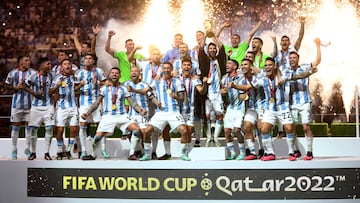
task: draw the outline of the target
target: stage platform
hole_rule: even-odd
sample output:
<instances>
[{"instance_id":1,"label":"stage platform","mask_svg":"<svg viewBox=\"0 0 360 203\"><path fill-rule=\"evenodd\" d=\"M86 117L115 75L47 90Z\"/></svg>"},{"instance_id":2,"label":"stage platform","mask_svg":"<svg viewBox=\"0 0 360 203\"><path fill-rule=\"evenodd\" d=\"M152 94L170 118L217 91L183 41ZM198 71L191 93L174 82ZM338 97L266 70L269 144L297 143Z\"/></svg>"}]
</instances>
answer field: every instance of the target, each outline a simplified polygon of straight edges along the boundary
<instances>
[{"instance_id":1,"label":"stage platform","mask_svg":"<svg viewBox=\"0 0 360 203\"><path fill-rule=\"evenodd\" d=\"M42 157L43 140L39 139L38 152L38 159L29 162L23 155L24 139L19 139L19 160L14 161L10 160L11 139L0 139L0 166L1 170L0 179L2 184L0 195L0 202L25 202L34 203L49 202L53 203L68 202L140 202L251 202L255 200L261 202L277 202L281 201L300 202L360 202L360 139L354 138L314 138L314 160L306 161L299 159L293 162L288 161L286 153L286 139L274 140L277 160L265 162L259 160L247 161L225 161L226 151L224 147L194 148L190 154L192 161L180 161L180 140L174 139L172 143L173 160L164 161L154 160L143 162L126 160L129 145L127 140L111 139L107 141L112 158L106 160L100 157L94 161L83 161L78 159L45 161ZM159 143L158 156L163 154L163 145L161 139ZM299 138L301 149L304 155L305 139ZM55 155L56 147L54 142L51 148L51 154Z\"/></svg>"}]
</instances>

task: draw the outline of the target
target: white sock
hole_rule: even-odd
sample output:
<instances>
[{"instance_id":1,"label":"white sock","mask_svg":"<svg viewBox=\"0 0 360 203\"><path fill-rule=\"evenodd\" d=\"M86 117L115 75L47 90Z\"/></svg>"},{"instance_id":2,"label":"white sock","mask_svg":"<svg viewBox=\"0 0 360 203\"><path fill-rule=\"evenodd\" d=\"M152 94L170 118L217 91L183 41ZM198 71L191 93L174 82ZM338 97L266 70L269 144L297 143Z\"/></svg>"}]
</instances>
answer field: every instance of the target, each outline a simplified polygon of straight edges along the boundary
<instances>
[{"instance_id":1,"label":"white sock","mask_svg":"<svg viewBox=\"0 0 360 203\"><path fill-rule=\"evenodd\" d=\"M207 123L206 135L208 140L212 139L211 138L211 123L209 120Z\"/></svg>"},{"instance_id":2,"label":"white sock","mask_svg":"<svg viewBox=\"0 0 360 203\"><path fill-rule=\"evenodd\" d=\"M245 144L243 143L239 143L238 145L239 147L240 155L245 155Z\"/></svg>"},{"instance_id":3,"label":"white sock","mask_svg":"<svg viewBox=\"0 0 360 203\"><path fill-rule=\"evenodd\" d=\"M72 148L75 141L75 138L69 138L68 145L66 150L67 152L71 151Z\"/></svg>"},{"instance_id":4,"label":"white sock","mask_svg":"<svg viewBox=\"0 0 360 203\"><path fill-rule=\"evenodd\" d=\"M53 126L46 126L45 129L45 149L44 147L45 153L49 153L49 150L50 148L53 135Z\"/></svg>"},{"instance_id":5,"label":"white sock","mask_svg":"<svg viewBox=\"0 0 360 203\"><path fill-rule=\"evenodd\" d=\"M313 148L313 137L306 137L307 147L307 151L312 152Z\"/></svg>"},{"instance_id":6,"label":"white sock","mask_svg":"<svg viewBox=\"0 0 360 203\"><path fill-rule=\"evenodd\" d=\"M31 128L28 126L26 126L25 129L25 138L26 144L25 149L29 149L30 147L30 141L31 143L30 138L31 134L30 136L31 131L30 133Z\"/></svg>"},{"instance_id":7,"label":"white sock","mask_svg":"<svg viewBox=\"0 0 360 203\"><path fill-rule=\"evenodd\" d=\"M86 146L87 130L87 126L80 126L79 133L79 137L81 145L81 151L84 152L86 151Z\"/></svg>"},{"instance_id":8,"label":"white sock","mask_svg":"<svg viewBox=\"0 0 360 203\"><path fill-rule=\"evenodd\" d=\"M184 155L188 155L188 153L189 143L181 143L181 150L182 148L181 154Z\"/></svg>"},{"instance_id":9,"label":"white sock","mask_svg":"<svg viewBox=\"0 0 360 203\"><path fill-rule=\"evenodd\" d=\"M264 148L265 152L265 153L270 154L274 154L274 152L272 144L272 140L270 134L263 134L262 137L262 142L265 149Z\"/></svg>"},{"instance_id":10,"label":"white sock","mask_svg":"<svg viewBox=\"0 0 360 203\"><path fill-rule=\"evenodd\" d=\"M164 144L165 154L171 155L171 142L169 141L164 141Z\"/></svg>"},{"instance_id":11,"label":"white sock","mask_svg":"<svg viewBox=\"0 0 360 203\"><path fill-rule=\"evenodd\" d=\"M151 143L144 143L144 147L145 153L146 155L151 156Z\"/></svg>"},{"instance_id":12,"label":"white sock","mask_svg":"<svg viewBox=\"0 0 360 203\"><path fill-rule=\"evenodd\" d=\"M107 138L105 135L101 141L101 149L102 151L106 151L106 142Z\"/></svg>"},{"instance_id":13,"label":"white sock","mask_svg":"<svg viewBox=\"0 0 360 203\"><path fill-rule=\"evenodd\" d=\"M234 147L234 146L233 142L227 142L227 147L229 150L231 155L235 156L236 154Z\"/></svg>"},{"instance_id":14,"label":"white sock","mask_svg":"<svg viewBox=\"0 0 360 203\"><path fill-rule=\"evenodd\" d=\"M289 154L293 154L294 152L294 144L296 137L295 138L294 134L287 134L286 136L287 138L287 142L289 150Z\"/></svg>"},{"instance_id":15,"label":"white sock","mask_svg":"<svg viewBox=\"0 0 360 203\"><path fill-rule=\"evenodd\" d=\"M254 141L251 140L253 139L246 139L246 142L251 154L254 154L252 155L256 154L255 149L255 145Z\"/></svg>"},{"instance_id":16,"label":"white sock","mask_svg":"<svg viewBox=\"0 0 360 203\"><path fill-rule=\"evenodd\" d=\"M138 144L139 140L139 138L137 136L133 135L131 137L130 144L130 148L129 155L133 155L135 152L135 150Z\"/></svg>"},{"instance_id":17,"label":"white sock","mask_svg":"<svg viewBox=\"0 0 360 203\"><path fill-rule=\"evenodd\" d=\"M12 144L12 151L17 151L17 145L19 134L20 127L18 126L12 126L11 134Z\"/></svg>"},{"instance_id":18,"label":"white sock","mask_svg":"<svg viewBox=\"0 0 360 203\"><path fill-rule=\"evenodd\" d=\"M30 131L29 129L30 135L30 141L31 151L32 153L36 153L37 136L38 128L38 127L30 127Z\"/></svg>"},{"instance_id":19,"label":"white sock","mask_svg":"<svg viewBox=\"0 0 360 203\"><path fill-rule=\"evenodd\" d=\"M218 138L223 128L222 124L223 122L219 120L216 120L215 126L214 137L214 141L217 142L218 142Z\"/></svg>"}]
</instances>

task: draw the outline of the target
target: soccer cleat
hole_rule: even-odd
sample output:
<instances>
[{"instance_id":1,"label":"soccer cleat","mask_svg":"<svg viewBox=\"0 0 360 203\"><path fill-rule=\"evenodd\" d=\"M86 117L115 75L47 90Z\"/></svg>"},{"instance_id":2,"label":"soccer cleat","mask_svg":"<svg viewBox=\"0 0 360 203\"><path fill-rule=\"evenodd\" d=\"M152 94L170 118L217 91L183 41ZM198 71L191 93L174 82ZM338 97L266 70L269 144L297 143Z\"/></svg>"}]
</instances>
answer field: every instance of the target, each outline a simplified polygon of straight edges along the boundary
<instances>
[{"instance_id":1,"label":"soccer cleat","mask_svg":"<svg viewBox=\"0 0 360 203\"><path fill-rule=\"evenodd\" d=\"M107 159L111 157L110 156L108 152L104 150L101 150L101 154L103 158Z\"/></svg>"},{"instance_id":2,"label":"soccer cleat","mask_svg":"<svg viewBox=\"0 0 360 203\"><path fill-rule=\"evenodd\" d=\"M77 153L79 149L77 143L74 143L73 148L73 153Z\"/></svg>"},{"instance_id":3,"label":"soccer cleat","mask_svg":"<svg viewBox=\"0 0 360 203\"><path fill-rule=\"evenodd\" d=\"M151 156L147 154L145 154L138 160L142 161L146 161L151 160Z\"/></svg>"},{"instance_id":4,"label":"soccer cleat","mask_svg":"<svg viewBox=\"0 0 360 203\"><path fill-rule=\"evenodd\" d=\"M239 154L236 158L236 160L243 160L244 159L246 155L244 154Z\"/></svg>"},{"instance_id":5,"label":"soccer cleat","mask_svg":"<svg viewBox=\"0 0 360 203\"><path fill-rule=\"evenodd\" d=\"M126 159L131 160L138 160L138 157L134 154L127 157L129 158Z\"/></svg>"},{"instance_id":6,"label":"soccer cleat","mask_svg":"<svg viewBox=\"0 0 360 203\"><path fill-rule=\"evenodd\" d=\"M264 154L264 149L260 148L262 149L259 149L257 158L260 159L261 159Z\"/></svg>"},{"instance_id":7,"label":"soccer cleat","mask_svg":"<svg viewBox=\"0 0 360 203\"><path fill-rule=\"evenodd\" d=\"M85 161L88 160L96 160L96 157L91 156L93 155L87 155L89 156L85 156L81 159Z\"/></svg>"},{"instance_id":8,"label":"soccer cleat","mask_svg":"<svg viewBox=\"0 0 360 203\"><path fill-rule=\"evenodd\" d=\"M52 160L52 159L49 153L45 153L44 158L46 160Z\"/></svg>"},{"instance_id":9,"label":"soccer cleat","mask_svg":"<svg viewBox=\"0 0 360 203\"><path fill-rule=\"evenodd\" d=\"M57 155L56 159L58 160L62 160L63 156L63 152L58 152Z\"/></svg>"},{"instance_id":10,"label":"soccer cleat","mask_svg":"<svg viewBox=\"0 0 360 203\"><path fill-rule=\"evenodd\" d=\"M28 158L31 156L31 153L29 149L25 149L24 153L25 153Z\"/></svg>"},{"instance_id":11,"label":"soccer cleat","mask_svg":"<svg viewBox=\"0 0 360 203\"><path fill-rule=\"evenodd\" d=\"M295 161L296 160L296 156L294 154L290 153L288 157L289 161Z\"/></svg>"},{"instance_id":12,"label":"soccer cleat","mask_svg":"<svg viewBox=\"0 0 360 203\"><path fill-rule=\"evenodd\" d=\"M301 157L301 152L299 150L295 150L294 152L294 156L297 158Z\"/></svg>"},{"instance_id":13,"label":"soccer cleat","mask_svg":"<svg viewBox=\"0 0 360 203\"><path fill-rule=\"evenodd\" d=\"M134 155L138 158L142 157L143 156L143 152L142 154L141 150L138 150L134 152Z\"/></svg>"},{"instance_id":14,"label":"soccer cleat","mask_svg":"<svg viewBox=\"0 0 360 203\"><path fill-rule=\"evenodd\" d=\"M83 159L86 155L87 157L87 152L85 151L83 152L81 152L80 159Z\"/></svg>"},{"instance_id":15,"label":"soccer cleat","mask_svg":"<svg viewBox=\"0 0 360 203\"><path fill-rule=\"evenodd\" d=\"M313 159L313 155L312 152L308 151L306 156L304 158L305 161L308 161Z\"/></svg>"},{"instance_id":16,"label":"soccer cleat","mask_svg":"<svg viewBox=\"0 0 360 203\"><path fill-rule=\"evenodd\" d=\"M210 145L211 139L207 138L206 140L205 147L209 147Z\"/></svg>"},{"instance_id":17,"label":"soccer cleat","mask_svg":"<svg viewBox=\"0 0 360 203\"><path fill-rule=\"evenodd\" d=\"M31 153L30 157L28 157L28 160L35 160L36 158L36 153Z\"/></svg>"},{"instance_id":18,"label":"soccer cleat","mask_svg":"<svg viewBox=\"0 0 360 203\"><path fill-rule=\"evenodd\" d=\"M152 152L151 156L152 160L158 160L158 158L156 152Z\"/></svg>"},{"instance_id":19,"label":"soccer cleat","mask_svg":"<svg viewBox=\"0 0 360 203\"><path fill-rule=\"evenodd\" d=\"M195 147L200 147L200 141L199 140L195 140L194 148Z\"/></svg>"},{"instance_id":20,"label":"soccer cleat","mask_svg":"<svg viewBox=\"0 0 360 203\"><path fill-rule=\"evenodd\" d=\"M243 159L246 160L253 160L257 159L257 156L254 154L250 154L248 155Z\"/></svg>"},{"instance_id":21,"label":"soccer cleat","mask_svg":"<svg viewBox=\"0 0 360 203\"><path fill-rule=\"evenodd\" d=\"M66 156L68 160L72 160L73 158L71 155L70 151L67 151L66 154Z\"/></svg>"},{"instance_id":22,"label":"soccer cleat","mask_svg":"<svg viewBox=\"0 0 360 203\"><path fill-rule=\"evenodd\" d=\"M236 156L235 154L230 154L230 156L225 159L228 160L233 160L237 157Z\"/></svg>"},{"instance_id":23,"label":"soccer cleat","mask_svg":"<svg viewBox=\"0 0 360 203\"><path fill-rule=\"evenodd\" d=\"M220 142L219 141L215 141L215 146L217 147L221 147L222 146Z\"/></svg>"},{"instance_id":24,"label":"soccer cleat","mask_svg":"<svg viewBox=\"0 0 360 203\"><path fill-rule=\"evenodd\" d=\"M261 159L263 161L269 161L277 159L276 158L274 154L264 154Z\"/></svg>"},{"instance_id":25,"label":"soccer cleat","mask_svg":"<svg viewBox=\"0 0 360 203\"><path fill-rule=\"evenodd\" d=\"M158 158L158 160L171 160L172 159L171 155L167 154L164 154L164 155Z\"/></svg>"},{"instance_id":26,"label":"soccer cleat","mask_svg":"<svg viewBox=\"0 0 360 203\"><path fill-rule=\"evenodd\" d=\"M17 151L15 150L16 151L12 151L11 156L12 160L17 160Z\"/></svg>"},{"instance_id":27,"label":"soccer cleat","mask_svg":"<svg viewBox=\"0 0 360 203\"><path fill-rule=\"evenodd\" d=\"M182 160L185 161L191 161L191 159L187 154L183 154L181 157Z\"/></svg>"}]
</instances>

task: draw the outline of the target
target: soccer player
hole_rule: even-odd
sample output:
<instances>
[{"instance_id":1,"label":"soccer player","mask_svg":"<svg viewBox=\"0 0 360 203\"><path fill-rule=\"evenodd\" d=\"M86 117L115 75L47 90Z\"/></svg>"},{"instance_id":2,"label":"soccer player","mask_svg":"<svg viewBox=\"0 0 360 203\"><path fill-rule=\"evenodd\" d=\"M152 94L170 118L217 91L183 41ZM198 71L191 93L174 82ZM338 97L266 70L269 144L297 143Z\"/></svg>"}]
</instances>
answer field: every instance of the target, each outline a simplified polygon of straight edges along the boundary
<instances>
[{"instance_id":1,"label":"soccer player","mask_svg":"<svg viewBox=\"0 0 360 203\"><path fill-rule=\"evenodd\" d=\"M92 53L85 54L84 68L76 73L76 78L84 84L80 89L79 106L79 116L86 112L90 107L96 100L100 92L100 87L105 83L106 77L104 71L100 68L96 66L97 57ZM79 136L81 144L81 152L80 158L87 156L86 147L87 129L89 123L98 124L101 119L101 109L99 108L92 112L92 114L88 115L87 119L85 120L80 117L80 121L79 126L80 124ZM104 149L102 149L101 153L104 158L109 158L108 152Z\"/></svg>"},{"instance_id":2,"label":"soccer player","mask_svg":"<svg viewBox=\"0 0 360 203\"><path fill-rule=\"evenodd\" d=\"M222 89L220 90L222 94L227 96L229 105L227 107L224 119L224 130L227 148L230 150L230 156L226 159L231 160L235 159L242 160L246 157L244 139L241 130L242 125L245 112L245 107L244 103L245 103L244 99L239 98L242 92L236 89L231 87L230 83L235 83L235 84L239 83L241 78L237 75L236 70L238 67L238 62L234 59L228 59L226 66L226 72L227 74L222 77ZM233 141L232 134L238 139L240 154L236 157Z\"/></svg>"},{"instance_id":3,"label":"soccer player","mask_svg":"<svg viewBox=\"0 0 360 203\"><path fill-rule=\"evenodd\" d=\"M188 52L189 53L188 45L185 43L180 43L179 48L179 50L180 58L175 60L173 63L173 77L176 76L180 76L182 73L182 60L185 58L189 58ZM190 73L192 76L196 76L200 75L200 72L199 65L196 60L195 60L191 58L190 57L192 64L190 72Z\"/></svg>"},{"instance_id":4,"label":"soccer player","mask_svg":"<svg viewBox=\"0 0 360 203\"><path fill-rule=\"evenodd\" d=\"M220 89L221 77L226 74L225 68L226 64L226 56L223 45L215 36L212 40L216 43L208 43L208 55L206 55L204 49L206 37L199 48L199 62L201 73L201 80L205 77L207 77L208 88L207 89L207 98L205 104L205 110L207 122L207 138L205 146L209 147L211 139L211 133L210 112L215 110L215 117L216 121L214 133L214 142L217 147L221 146L221 143L217 140L222 130L223 116L224 113L223 100L220 93ZM200 106L196 108L202 108ZM219 48L219 51L216 49Z\"/></svg>"},{"instance_id":5,"label":"soccer player","mask_svg":"<svg viewBox=\"0 0 360 203\"><path fill-rule=\"evenodd\" d=\"M261 130L263 145L265 148L265 153L261 160L266 161L275 160L275 156L272 144L270 133L271 130L277 120L283 125L286 133L289 153L288 159L291 161L295 161L296 157L294 153L295 129L292 116L289 105L289 94L290 80L295 80L308 77L318 70L314 67L308 71L296 75L291 73L290 70L283 72L280 76L280 73L276 67L274 59L269 57L265 62L265 69L266 77L261 78L250 84L244 85L237 85L236 88L245 91L255 88L263 87L266 100L264 116L263 117Z\"/></svg>"},{"instance_id":6,"label":"soccer player","mask_svg":"<svg viewBox=\"0 0 360 203\"><path fill-rule=\"evenodd\" d=\"M136 121L140 128L142 134L145 134L145 130L148 124L149 119L148 108L148 104L151 99L152 102L157 104L158 102L155 95L150 91L148 91L150 88L148 84L140 80L140 69L134 65L131 69L131 80L125 82L125 86L127 87L128 91L136 104L140 106L143 110L147 111L145 115L142 115L135 110L134 108L130 107L129 111L129 115L132 120ZM128 160L137 160L137 156L135 155L135 151L139 143L139 139L142 137L138 137L133 135L132 134L130 142L130 150ZM152 157L154 160L154 154L157 147L153 151Z\"/></svg>"},{"instance_id":7,"label":"soccer player","mask_svg":"<svg viewBox=\"0 0 360 203\"><path fill-rule=\"evenodd\" d=\"M71 149L74 144L75 138L79 124L78 108L75 93L77 91L84 85L83 81L80 85L74 75L72 75L71 62L69 59L64 59L61 63L61 74L57 75L57 76L53 82L54 92L55 90L58 98L56 106L56 117L55 121L57 129L56 136L58 149L57 150L57 159L62 161L64 150L66 150L66 156L68 159L72 159L70 152ZM63 134L66 125L70 125L70 136L67 148L63 149L64 147L63 138Z\"/></svg>"},{"instance_id":8,"label":"soccer player","mask_svg":"<svg viewBox=\"0 0 360 203\"><path fill-rule=\"evenodd\" d=\"M313 160L313 155L312 151L313 147L313 134L309 125L311 121L311 98L309 88L309 78L304 78L296 80L290 82L291 104L290 108L291 108L292 115L295 123L301 123L305 134L307 145L307 153L303 160ZM315 61L309 64L299 64L299 54L296 52L290 52L289 56L290 58L290 65L291 69L295 74L299 74L308 71L320 64L321 59L320 38L315 39L316 47L317 52Z\"/></svg>"},{"instance_id":9,"label":"soccer player","mask_svg":"<svg viewBox=\"0 0 360 203\"><path fill-rule=\"evenodd\" d=\"M255 54L255 58L253 62L254 66L258 68L263 69L265 68L265 64L266 58L270 57L269 55L265 54L262 50L263 44L263 40L261 38L257 37L254 37L252 41L252 50Z\"/></svg>"},{"instance_id":10,"label":"soccer player","mask_svg":"<svg viewBox=\"0 0 360 203\"><path fill-rule=\"evenodd\" d=\"M179 45L182 43L183 43L183 35L179 33L176 33L174 36L174 43L172 49L168 50L165 55L162 61L163 62L168 62L173 63L176 59L180 59ZM190 54L190 51L187 53Z\"/></svg>"},{"instance_id":11,"label":"soccer player","mask_svg":"<svg viewBox=\"0 0 360 203\"><path fill-rule=\"evenodd\" d=\"M159 102L156 106L160 106L157 110L152 118L150 119L149 124L145 130L144 143L145 154L140 158L140 161L145 161L151 159L151 148L150 144L151 134L155 129L162 132L167 125L169 125L172 131L177 130L181 133L182 157L181 155L182 160L189 161L192 159L188 156L189 144L191 142L191 138L189 134L183 117L180 112L179 104L184 101L184 97L185 91L183 84L179 78L172 78L171 73L173 69L172 64L168 62L162 63L162 77L158 80L153 80L150 86L156 93L158 97ZM166 155L171 155L167 153L169 153L170 149L165 149Z\"/></svg>"},{"instance_id":12,"label":"soccer player","mask_svg":"<svg viewBox=\"0 0 360 203\"><path fill-rule=\"evenodd\" d=\"M8 74L4 84L5 88L15 91L12 96L11 112L11 116L10 120L12 124L11 132L12 146L12 151L11 156L13 160L17 160L17 143L19 135L20 126L22 122L25 122L25 132L26 144L25 153L29 158L31 154L29 149L30 145L30 129L28 126L29 117L29 113L31 105L31 94L24 90L24 82L29 76L36 71L29 67L31 63L29 55L18 56L18 68L11 70Z\"/></svg>"},{"instance_id":13,"label":"soccer player","mask_svg":"<svg viewBox=\"0 0 360 203\"><path fill-rule=\"evenodd\" d=\"M45 127L45 152L44 159L47 160L52 160L52 159L49 153L49 149L51 144L51 140L53 136L53 128L55 124L54 109L54 104L52 96L53 92L53 89L51 89L52 84L55 77L55 73L50 71L51 67L51 63L49 58L45 57L39 59L39 71L34 73L27 78L25 82L26 86L24 87L27 92L31 93L34 97L32 102L29 116L31 119L29 120L30 136L31 154L28 159L32 160L36 159L36 149L38 129L43 123Z\"/></svg>"},{"instance_id":14,"label":"soccer player","mask_svg":"<svg viewBox=\"0 0 360 203\"><path fill-rule=\"evenodd\" d=\"M205 91L207 87L207 79L205 76L202 84L202 81L197 77L193 77L195 76L191 73L193 61L189 58L183 58L181 62L181 67L182 73L180 77L180 78L183 83L185 90L185 97L184 101L181 105L181 112L185 120L187 128L187 130L189 133L193 132L194 127L196 129L198 127L193 125L198 125L200 124L194 122L196 121L194 111L195 92L199 92L201 94L205 94ZM195 148L197 145L197 143L200 147L200 131L198 128L198 131L195 130L196 139L195 142Z\"/></svg>"},{"instance_id":15,"label":"soccer player","mask_svg":"<svg viewBox=\"0 0 360 203\"><path fill-rule=\"evenodd\" d=\"M81 116L84 120L101 104L102 104L103 114L93 141L93 150L92 154L83 158L83 160L96 160L96 149L98 144L104 136L106 136L114 132L115 127L118 127L123 133L127 130L132 131L133 136L139 137L141 133L139 127L136 122L130 119L124 104L125 98L129 101L130 105L138 112L142 115L146 115L146 110L142 109L139 105L135 104L131 96L127 90L127 88L119 83L120 74L120 70L116 67L110 70L109 77L111 81L110 85L105 85L100 89L100 93L97 99L88 110L87 112L82 114Z\"/></svg>"}]
</instances>

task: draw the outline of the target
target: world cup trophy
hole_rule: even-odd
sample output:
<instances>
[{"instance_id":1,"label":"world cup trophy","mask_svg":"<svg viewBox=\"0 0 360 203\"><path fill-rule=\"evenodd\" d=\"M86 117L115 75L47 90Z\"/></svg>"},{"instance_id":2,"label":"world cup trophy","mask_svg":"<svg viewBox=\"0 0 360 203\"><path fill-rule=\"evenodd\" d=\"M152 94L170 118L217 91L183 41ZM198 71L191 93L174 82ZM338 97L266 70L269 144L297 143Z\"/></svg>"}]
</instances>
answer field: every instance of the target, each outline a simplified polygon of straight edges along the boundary
<instances>
[{"instance_id":1,"label":"world cup trophy","mask_svg":"<svg viewBox=\"0 0 360 203\"><path fill-rule=\"evenodd\" d=\"M204 21L204 25L206 37L209 38L214 37L214 33L213 24L211 20L208 19Z\"/></svg>"}]
</instances>

